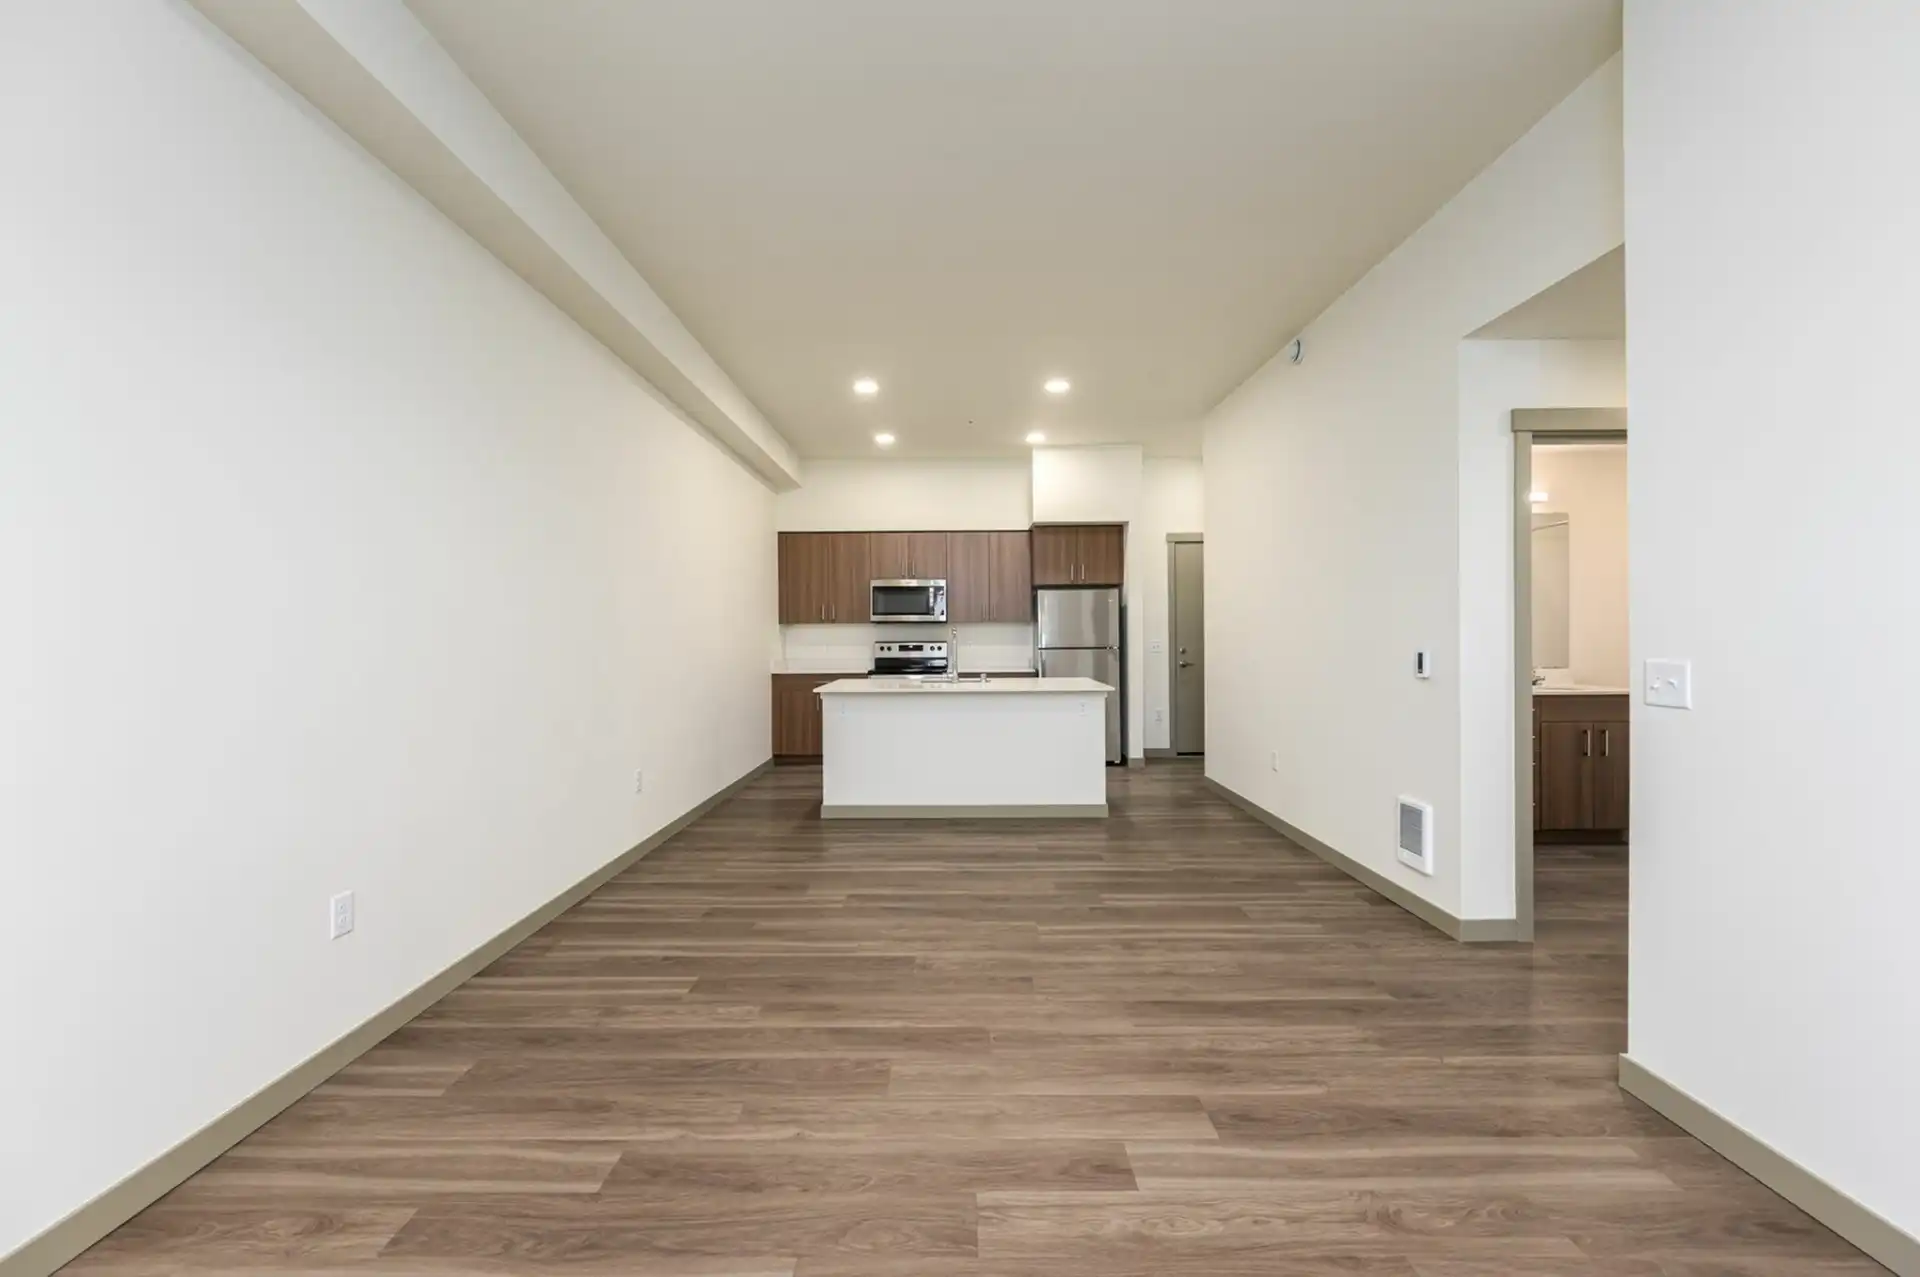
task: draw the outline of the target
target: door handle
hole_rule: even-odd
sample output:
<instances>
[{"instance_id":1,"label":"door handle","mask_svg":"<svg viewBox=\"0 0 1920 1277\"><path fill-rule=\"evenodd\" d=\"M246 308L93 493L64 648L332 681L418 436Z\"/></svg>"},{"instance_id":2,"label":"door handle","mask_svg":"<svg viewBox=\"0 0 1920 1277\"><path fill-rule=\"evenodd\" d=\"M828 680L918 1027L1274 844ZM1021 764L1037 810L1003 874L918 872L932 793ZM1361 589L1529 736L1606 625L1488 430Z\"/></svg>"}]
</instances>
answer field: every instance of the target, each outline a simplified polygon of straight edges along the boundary
<instances>
[{"instance_id":1,"label":"door handle","mask_svg":"<svg viewBox=\"0 0 1920 1277\"><path fill-rule=\"evenodd\" d=\"M1591 757L1592 732L1590 728L1583 730L1583 744L1582 757Z\"/></svg>"},{"instance_id":2,"label":"door handle","mask_svg":"<svg viewBox=\"0 0 1920 1277\"><path fill-rule=\"evenodd\" d=\"M1182 668L1191 667L1193 662L1185 660L1180 660L1177 665Z\"/></svg>"},{"instance_id":3,"label":"door handle","mask_svg":"<svg viewBox=\"0 0 1920 1277\"><path fill-rule=\"evenodd\" d=\"M1610 757L1610 729L1602 729L1602 757Z\"/></svg>"}]
</instances>

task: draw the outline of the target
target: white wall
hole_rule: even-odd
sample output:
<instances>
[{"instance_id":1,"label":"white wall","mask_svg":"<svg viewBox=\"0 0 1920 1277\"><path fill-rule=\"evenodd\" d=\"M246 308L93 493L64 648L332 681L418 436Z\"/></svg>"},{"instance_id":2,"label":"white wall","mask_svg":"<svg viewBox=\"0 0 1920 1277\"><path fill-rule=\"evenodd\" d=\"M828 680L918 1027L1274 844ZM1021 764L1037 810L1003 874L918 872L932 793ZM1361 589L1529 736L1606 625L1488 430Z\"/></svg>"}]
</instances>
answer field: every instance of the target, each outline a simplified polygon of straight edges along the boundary
<instances>
[{"instance_id":1,"label":"white wall","mask_svg":"<svg viewBox=\"0 0 1920 1277\"><path fill-rule=\"evenodd\" d=\"M1134 743L1147 749L1167 749L1171 738L1170 670L1173 657L1169 635L1167 534L1204 531L1204 480L1200 461L1181 459L1148 459L1143 465L1139 514L1130 532L1130 542L1139 546L1134 558L1138 588L1132 594L1142 618L1142 641L1135 645L1133 685L1137 688L1143 726Z\"/></svg>"},{"instance_id":2,"label":"white wall","mask_svg":"<svg viewBox=\"0 0 1920 1277\"><path fill-rule=\"evenodd\" d=\"M1458 515L1459 617L1457 667L1460 755L1460 845L1462 849L1460 917L1509 918L1514 917L1515 705L1513 518L1515 508L1511 414L1516 408L1625 406L1627 389L1624 343L1616 340L1469 340L1458 343L1460 501Z\"/></svg>"},{"instance_id":3,"label":"white wall","mask_svg":"<svg viewBox=\"0 0 1920 1277\"><path fill-rule=\"evenodd\" d=\"M1308 328L1303 365L1274 360L1211 414L1205 425L1209 775L1362 863L1456 913L1462 908L1462 855L1512 857L1511 838L1463 829L1460 710L1464 573L1511 571L1510 540L1491 548L1462 540L1461 510L1478 501L1510 502L1511 455L1462 448L1459 360L1462 337L1622 242L1618 58L1604 66ZM1398 864L1393 854L1395 797L1421 797L1436 804L1436 875L1429 880ZM1414 652L1432 650L1436 675L1424 683L1411 675Z\"/></svg>"},{"instance_id":4,"label":"white wall","mask_svg":"<svg viewBox=\"0 0 1920 1277\"><path fill-rule=\"evenodd\" d=\"M813 461L805 464L800 488L777 495L774 516L779 531L1023 530L1032 524L1031 467L1025 458L1005 461L919 461L878 459L871 461Z\"/></svg>"},{"instance_id":5,"label":"white wall","mask_svg":"<svg viewBox=\"0 0 1920 1277\"><path fill-rule=\"evenodd\" d=\"M1091 447L1035 447L1031 458L1034 523L1079 523L1124 522L1132 519L1139 506L1144 450L1135 444Z\"/></svg>"},{"instance_id":6,"label":"white wall","mask_svg":"<svg viewBox=\"0 0 1920 1277\"><path fill-rule=\"evenodd\" d=\"M1633 380L1630 467L1633 656L1691 659L1696 683L1691 713L1634 705L1634 834L1630 924L1630 1051L1635 1060L1909 1233L1920 1235L1914 1152L1920 1141L1920 999L1915 993L1920 861L1911 848L1913 785L1920 761L1911 669L1920 598L1912 586L1920 513L1903 488L1920 467L1911 375L1920 277L1920 169L1907 160L1920 107L1920 6L1898 0L1810 6L1797 0L1631 1L1626 5L1629 354Z\"/></svg>"},{"instance_id":7,"label":"white wall","mask_svg":"<svg viewBox=\"0 0 1920 1277\"><path fill-rule=\"evenodd\" d=\"M1535 509L1569 515L1569 596L1567 602L1569 665L1572 681L1587 686L1623 687L1629 684L1628 635L1628 541L1626 448L1619 445L1576 445L1533 449L1533 487L1548 492L1549 500Z\"/></svg>"},{"instance_id":8,"label":"white wall","mask_svg":"<svg viewBox=\"0 0 1920 1277\"><path fill-rule=\"evenodd\" d=\"M10 8L0 81L27 110L0 113L10 192L0 208L0 586L10 604L0 643L0 845L12 906L0 939L0 1000L15 1049L0 1052L0 1253L11 1250L768 756L765 644L774 608L772 498L734 459L661 406L626 368L178 3ZM359 930L326 940L328 895L358 892Z\"/></svg>"}]
</instances>

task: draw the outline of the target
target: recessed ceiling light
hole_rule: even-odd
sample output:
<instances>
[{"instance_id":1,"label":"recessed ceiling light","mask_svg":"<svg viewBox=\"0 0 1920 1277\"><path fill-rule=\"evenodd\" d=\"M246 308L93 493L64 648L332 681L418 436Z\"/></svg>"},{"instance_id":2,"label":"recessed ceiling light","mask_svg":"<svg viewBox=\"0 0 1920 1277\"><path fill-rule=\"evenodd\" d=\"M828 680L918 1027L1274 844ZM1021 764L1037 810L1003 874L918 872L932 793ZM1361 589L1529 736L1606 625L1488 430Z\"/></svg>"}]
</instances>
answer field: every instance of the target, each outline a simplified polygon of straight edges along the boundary
<instances>
[{"instance_id":1,"label":"recessed ceiling light","mask_svg":"<svg viewBox=\"0 0 1920 1277\"><path fill-rule=\"evenodd\" d=\"M1067 393L1071 387L1071 383L1064 377L1054 377L1047 380L1043 387L1047 393L1058 395Z\"/></svg>"},{"instance_id":2,"label":"recessed ceiling light","mask_svg":"<svg viewBox=\"0 0 1920 1277\"><path fill-rule=\"evenodd\" d=\"M870 377L863 377L853 381L853 392L861 396L872 396L878 394L879 386L876 380Z\"/></svg>"},{"instance_id":3,"label":"recessed ceiling light","mask_svg":"<svg viewBox=\"0 0 1920 1277\"><path fill-rule=\"evenodd\" d=\"M1036 445L1043 444L1046 439L1046 435L1042 431L1035 430L1026 434L1025 438L1025 442L1030 445Z\"/></svg>"},{"instance_id":4,"label":"recessed ceiling light","mask_svg":"<svg viewBox=\"0 0 1920 1277\"><path fill-rule=\"evenodd\" d=\"M875 443L882 447L888 447L894 444L895 440L895 436L891 433L887 432L880 432L873 436Z\"/></svg>"},{"instance_id":5,"label":"recessed ceiling light","mask_svg":"<svg viewBox=\"0 0 1920 1277\"><path fill-rule=\"evenodd\" d=\"M1550 494L1544 490L1534 490L1529 493L1529 501L1534 504L1543 503L1550 499Z\"/></svg>"}]
</instances>

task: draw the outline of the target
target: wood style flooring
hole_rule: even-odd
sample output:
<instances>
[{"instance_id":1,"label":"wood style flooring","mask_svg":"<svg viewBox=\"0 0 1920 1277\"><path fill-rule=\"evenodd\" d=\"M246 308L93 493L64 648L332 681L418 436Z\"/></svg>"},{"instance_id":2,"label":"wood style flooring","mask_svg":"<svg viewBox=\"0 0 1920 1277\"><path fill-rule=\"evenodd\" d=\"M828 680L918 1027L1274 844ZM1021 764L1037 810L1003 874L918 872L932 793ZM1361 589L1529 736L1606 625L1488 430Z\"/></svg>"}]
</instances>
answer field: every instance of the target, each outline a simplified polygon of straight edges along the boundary
<instances>
[{"instance_id":1,"label":"wood style flooring","mask_svg":"<svg viewBox=\"0 0 1920 1277\"><path fill-rule=\"evenodd\" d=\"M779 769L613 881L76 1261L78 1274L618 1274L627 1277L1139 1277L1391 1274L1397 1277L1847 1275L1882 1271L1836 1237L1617 1089L1614 1059L1625 1043L1624 849L1542 851L1536 948L1459 947L1204 791L1196 766L1167 764L1111 776L1113 818L1093 822L819 823L817 769Z\"/></svg>"}]
</instances>

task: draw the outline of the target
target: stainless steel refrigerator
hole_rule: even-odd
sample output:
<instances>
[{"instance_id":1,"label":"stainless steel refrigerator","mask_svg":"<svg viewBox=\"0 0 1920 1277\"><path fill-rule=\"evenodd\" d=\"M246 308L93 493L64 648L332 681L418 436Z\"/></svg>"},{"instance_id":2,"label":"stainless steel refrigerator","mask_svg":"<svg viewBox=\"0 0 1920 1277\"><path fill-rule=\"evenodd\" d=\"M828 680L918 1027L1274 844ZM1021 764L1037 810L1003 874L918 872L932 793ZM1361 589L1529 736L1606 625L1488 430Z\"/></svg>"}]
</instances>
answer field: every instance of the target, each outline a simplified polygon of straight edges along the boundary
<instances>
[{"instance_id":1,"label":"stainless steel refrigerator","mask_svg":"<svg viewBox=\"0 0 1920 1277\"><path fill-rule=\"evenodd\" d=\"M1118 764L1125 761L1123 732L1125 691L1122 655L1123 616L1119 589L1043 588L1036 591L1036 636L1038 673L1043 677L1089 677L1117 689L1107 700L1107 761Z\"/></svg>"}]
</instances>

